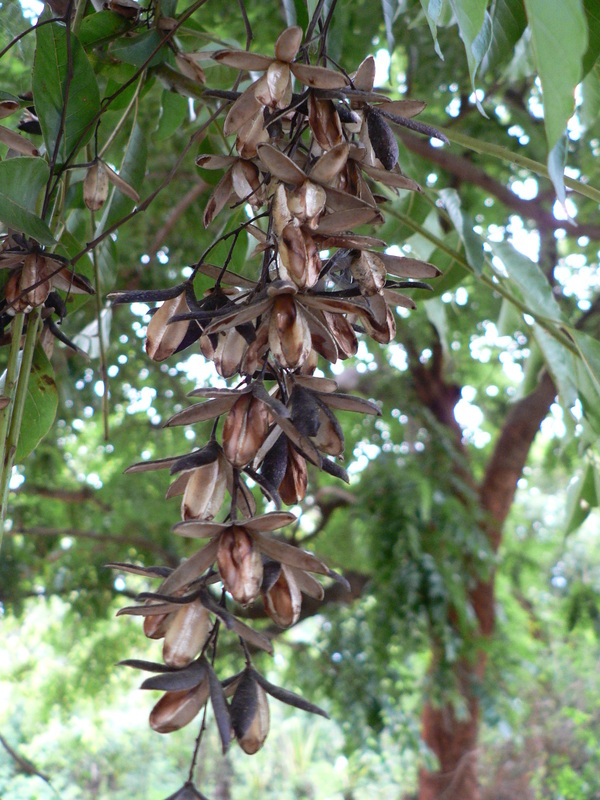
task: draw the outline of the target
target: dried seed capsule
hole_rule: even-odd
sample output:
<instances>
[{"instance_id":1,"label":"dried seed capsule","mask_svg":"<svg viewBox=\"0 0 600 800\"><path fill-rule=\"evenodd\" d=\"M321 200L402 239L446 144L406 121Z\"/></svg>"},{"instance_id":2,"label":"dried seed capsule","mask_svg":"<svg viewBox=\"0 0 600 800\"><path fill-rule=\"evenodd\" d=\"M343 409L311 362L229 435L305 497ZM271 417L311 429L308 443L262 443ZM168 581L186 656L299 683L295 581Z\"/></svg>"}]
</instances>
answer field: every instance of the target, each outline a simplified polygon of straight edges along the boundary
<instances>
[{"instance_id":1,"label":"dried seed capsule","mask_svg":"<svg viewBox=\"0 0 600 800\"><path fill-rule=\"evenodd\" d=\"M183 495L181 506L181 515L184 520L196 518L211 521L221 508L225 495L227 480L224 458L220 453L215 460L193 470L187 481Z\"/></svg>"},{"instance_id":2,"label":"dried seed capsule","mask_svg":"<svg viewBox=\"0 0 600 800\"><path fill-rule=\"evenodd\" d=\"M109 182L107 171L105 165L100 159L96 159L92 165L88 170L83 185L83 196L84 202L87 208L92 211L97 211L101 209L108 198Z\"/></svg>"},{"instance_id":3,"label":"dried seed capsule","mask_svg":"<svg viewBox=\"0 0 600 800\"><path fill-rule=\"evenodd\" d=\"M269 325L269 346L274 357L284 368L295 369L305 361L309 354L312 346L310 331L305 316L291 295L281 295L275 298Z\"/></svg>"},{"instance_id":4,"label":"dried seed capsule","mask_svg":"<svg viewBox=\"0 0 600 800\"><path fill-rule=\"evenodd\" d=\"M184 291L174 298L165 301L154 314L147 328L145 347L148 356L155 361L163 361L175 352L183 340L188 330L189 323L185 320L169 324L171 319L177 315L185 313L189 311Z\"/></svg>"},{"instance_id":5,"label":"dried seed capsule","mask_svg":"<svg viewBox=\"0 0 600 800\"><path fill-rule=\"evenodd\" d=\"M247 754L254 754L261 748L268 734L270 721L268 703L266 692L256 681L251 672L246 671L239 682L231 702L231 718L234 731L240 746Z\"/></svg>"},{"instance_id":6,"label":"dried seed capsule","mask_svg":"<svg viewBox=\"0 0 600 800\"><path fill-rule=\"evenodd\" d=\"M279 576L275 582L263 596L265 608L270 618L280 627L285 628L289 627L297 622L301 611L301 592L291 571L288 567L282 564Z\"/></svg>"},{"instance_id":7,"label":"dried seed capsule","mask_svg":"<svg viewBox=\"0 0 600 800\"><path fill-rule=\"evenodd\" d=\"M287 462L287 466L285 474L279 488L279 493L283 502L288 505L294 505L303 500L306 494L307 486L307 469L305 460L292 446L288 446Z\"/></svg>"},{"instance_id":8,"label":"dried seed capsule","mask_svg":"<svg viewBox=\"0 0 600 800\"><path fill-rule=\"evenodd\" d=\"M190 664L205 644L208 637L210 626L210 618L208 610L197 600L183 606L175 614L168 626L165 636L163 647L163 660L169 667L182 668Z\"/></svg>"},{"instance_id":9,"label":"dried seed capsule","mask_svg":"<svg viewBox=\"0 0 600 800\"><path fill-rule=\"evenodd\" d=\"M244 606L251 603L259 594L263 573L262 561L261 556L251 536L243 527L237 526L232 527L221 535L217 557L218 568L225 587L235 600Z\"/></svg>"},{"instance_id":10,"label":"dried seed capsule","mask_svg":"<svg viewBox=\"0 0 600 800\"><path fill-rule=\"evenodd\" d=\"M252 461L267 435L269 424L267 406L248 393L241 396L234 404L228 414L223 427L223 449L226 457L235 467L242 468Z\"/></svg>"},{"instance_id":11,"label":"dried seed capsule","mask_svg":"<svg viewBox=\"0 0 600 800\"><path fill-rule=\"evenodd\" d=\"M394 135L389 125L377 110L373 108L369 108L366 116L368 131L368 135L375 154L387 171L392 170L398 161L399 151L398 144Z\"/></svg>"},{"instance_id":12,"label":"dried seed capsule","mask_svg":"<svg viewBox=\"0 0 600 800\"><path fill-rule=\"evenodd\" d=\"M166 734L181 729L191 722L205 704L209 695L209 683L207 677L199 685L187 690L175 691L167 691L161 698L151 711L149 719L150 727L156 732Z\"/></svg>"}]
</instances>

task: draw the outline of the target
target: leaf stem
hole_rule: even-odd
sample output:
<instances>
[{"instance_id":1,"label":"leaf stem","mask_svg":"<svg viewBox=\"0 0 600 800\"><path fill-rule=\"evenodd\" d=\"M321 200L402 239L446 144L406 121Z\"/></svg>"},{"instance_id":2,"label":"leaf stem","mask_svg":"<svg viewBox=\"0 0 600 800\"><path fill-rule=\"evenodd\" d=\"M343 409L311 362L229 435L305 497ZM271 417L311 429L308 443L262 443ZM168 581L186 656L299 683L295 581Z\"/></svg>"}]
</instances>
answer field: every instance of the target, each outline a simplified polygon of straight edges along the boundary
<instances>
[{"instance_id":1,"label":"leaf stem","mask_svg":"<svg viewBox=\"0 0 600 800\"><path fill-rule=\"evenodd\" d=\"M21 339L25 315L20 313L15 316L13 321L11 335L11 341L4 385L3 394L10 398L10 402L0 413L0 475L4 472L3 466L5 457L7 437L13 409L14 409L14 395L16 386L19 356ZM0 546L2 540L3 526L0 526Z\"/></svg>"},{"instance_id":2,"label":"leaf stem","mask_svg":"<svg viewBox=\"0 0 600 800\"><path fill-rule=\"evenodd\" d=\"M499 277L495 278L485 274L477 274L466 260L459 253L437 236L413 221L410 217L392 209L386 209L387 213L395 217L417 233L427 239L439 249L451 257L461 266L472 274L490 289L496 292L511 303L522 313L534 317L537 323L547 331L551 336L572 353L577 354L577 350L570 338L557 328L557 323L551 319L533 313L529 307L503 286Z\"/></svg>"},{"instance_id":3,"label":"leaf stem","mask_svg":"<svg viewBox=\"0 0 600 800\"><path fill-rule=\"evenodd\" d=\"M493 144L480 139L474 138L449 128L442 128L443 132L450 141L472 151L498 158L502 160L525 168L543 177L549 178L547 166L539 162L516 153L506 147ZM574 191L596 202L600 202L600 190L582 182L565 176L564 181L565 185Z\"/></svg>"},{"instance_id":4,"label":"leaf stem","mask_svg":"<svg viewBox=\"0 0 600 800\"><path fill-rule=\"evenodd\" d=\"M2 464L2 473L0 481L0 498L1 502L0 517L0 535L3 529L6 516L8 495L11 474L19 439L34 352L42 309L38 308L29 313L27 329L23 350L21 364L17 380L15 396L9 430L4 443L4 456ZM13 346L11 342L11 358ZM21 339L20 334L17 341Z\"/></svg>"}]
</instances>

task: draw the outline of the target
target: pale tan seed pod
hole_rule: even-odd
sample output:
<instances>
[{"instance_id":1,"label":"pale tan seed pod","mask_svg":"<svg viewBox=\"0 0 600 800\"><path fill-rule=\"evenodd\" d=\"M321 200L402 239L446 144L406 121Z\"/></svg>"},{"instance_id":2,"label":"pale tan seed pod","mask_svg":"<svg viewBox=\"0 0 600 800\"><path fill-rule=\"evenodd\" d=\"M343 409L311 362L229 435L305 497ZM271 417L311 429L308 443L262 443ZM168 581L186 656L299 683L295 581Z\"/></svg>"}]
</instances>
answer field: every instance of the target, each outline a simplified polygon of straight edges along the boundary
<instances>
[{"instance_id":1,"label":"pale tan seed pod","mask_svg":"<svg viewBox=\"0 0 600 800\"><path fill-rule=\"evenodd\" d=\"M277 580L263 596L265 609L270 618L281 628L288 628L297 622L300 615L302 599L299 587L291 571L285 565L281 565L281 570Z\"/></svg>"},{"instance_id":2,"label":"pale tan seed pod","mask_svg":"<svg viewBox=\"0 0 600 800\"><path fill-rule=\"evenodd\" d=\"M95 212L101 209L104 205L107 199L109 190L109 181L107 171L105 165L100 159L96 159L92 165L88 170L83 185L83 197L86 207L90 210Z\"/></svg>"},{"instance_id":3,"label":"pale tan seed pod","mask_svg":"<svg viewBox=\"0 0 600 800\"><path fill-rule=\"evenodd\" d=\"M259 144L270 141L270 137L268 132L264 125L263 115L259 113L246 122L239 130L237 136L235 146L240 158L247 159L255 158L257 154L257 148Z\"/></svg>"},{"instance_id":4,"label":"pale tan seed pod","mask_svg":"<svg viewBox=\"0 0 600 800\"><path fill-rule=\"evenodd\" d=\"M317 282L322 266L317 246L311 236L300 228L297 224L290 223L284 227L279 239L280 277L284 280L292 280L299 289L311 288Z\"/></svg>"},{"instance_id":5,"label":"pale tan seed pod","mask_svg":"<svg viewBox=\"0 0 600 800\"><path fill-rule=\"evenodd\" d=\"M211 623L209 613L199 601L197 600L183 606L175 614L169 625L165 635L163 647L163 660L169 667L182 668L190 664L200 651L206 642L208 637Z\"/></svg>"},{"instance_id":6,"label":"pale tan seed pod","mask_svg":"<svg viewBox=\"0 0 600 800\"><path fill-rule=\"evenodd\" d=\"M319 185L307 180L287 195L288 207L292 215L301 223L307 223L309 227L313 229L317 227L321 215L324 211L327 197L324 189Z\"/></svg>"},{"instance_id":7,"label":"pale tan seed pod","mask_svg":"<svg viewBox=\"0 0 600 800\"><path fill-rule=\"evenodd\" d=\"M358 341L355 333L351 325L345 317L341 314L335 314L328 312L323 313L327 326L335 341L338 349L338 354L340 358L347 358L355 355L358 348Z\"/></svg>"},{"instance_id":8,"label":"pale tan seed pod","mask_svg":"<svg viewBox=\"0 0 600 800\"><path fill-rule=\"evenodd\" d=\"M228 414L223 427L223 446L224 454L234 467L242 468L251 462L268 434L269 422L268 410L265 404L253 397L250 393L246 393L235 402Z\"/></svg>"},{"instance_id":9,"label":"pale tan seed pod","mask_svg":"<svg viewBox=\"0 0 600 800\"><path fill-rule=\"evenodd\" d=\"M184 53L180 53L175 56L175 61L181 73L195 82L204 84L206 81L206 74L195 58L194 54Z\"/></svg>"},{"instance_id":10,"label":"pale tan seed pod","mask_svg":"<svg viewBox=\"0 0 600 800\"><path fill-rule=\"evenodd\" d=\"M377 324L373 318L366 315L361 315L361 322L367 334L376 341L382 344L387 344L394 339L396 332L396 326L393 314L388 307L385 320L382 324Z\"/></svg>"},{"instance_id":11,"label":"pale tan seed pod","mask_svg":"<svg viewBox=\"0 0 600 800\"><path fill-rule=\"evenodd\" d=\"M231 169L231 178L233 190L239 199L247 202L254 207L258 207L263 204L265 197L265 192L261 191L261 181L260 174L256 166L253 162L242 159L236 160Z\"/></svg>"},{"instance_id":12,"label":"pale tan seed pod","mask_svg":"<svg viewBox=\"0 0 600 800\"><path fill-rule=\"evenodd\" d=\"M145 347L148 356L155 361L160 362L172 355L177 349L187 333L189 322L185 320L169 324L171 319L177 315L190 312L184 291L177 297L164 301L152 317L147 329Z\"/></svg>"},{"instance_id":13,"label":"pale tan seed pod","mask_svg":"<svg viewBox=\"0 0 600 800\"><path fill-rule=\"evenodd\" d=\"M282 62L274 61L269 66L264 77L267 80L259 80L256 85L255 94L256 100L262 105L272 108L285 108L291 103L292 95L291 73L288 64Z\"/></svg>"},{"instance_id":14,"label":"pale tan seed pod","mask_svg":"<svg viewBox=\"0 0 600 800\"><path fill-rule=\"evenodd\" d=\"M187 690L175 691L167 691L153 708L150 714L149 721L151 729L158 733L167 734L183 728L195 718L207 701L209 696L209 683L207 677L199 685Z\"/></svg>"},{"instance_id":15,"label":"pale tan seed pod","mask_svg":"<svg viewBox=\"0 0 600 800\"><path fill-rule=\"evenodd\" d=\"M357 257L352 259L350 268L353 276L359 284L363 296L368 297L380 293L383 289L386 278L386 268L380 260L372 257L368 251L360 251Z\"/></svg>"},{"instance_id":16,"label":"pale tan seed pod","mask_svg":"<svg viewBox=\"0 0 600 800\"><path fill-rule=\"evenodd\" d=\"M186 483L181 505L181 515L183 520L193 519L212 520L220 511L224 500L227 482L227 476L224 457L220 453L215 460L193 470Z\"/></svg>"},{"instance_id":17,"label":"pale tan seed pod","mask_svg":"<svg viewBox=\"0 0 600 800\"><path fill-rule=\"evenodd\" d=\"M335 416L324 403L319 403L319 427L316 435L310 438L319 450L333 456L339 456L343 454L344 446L344 439L341 427Z\"/></svg>"},{"instance_id":18,"label":"pale tan seed pod","mask_svg":"<svg viewBox=\"0 0 600 800\"><path fill-rule=\"evenodd\" d=\"M213 360L217 371L223 378L227 378L231 377L237 373L247 348L248 344L242 335L234 328L230 328L228 331L220 333L218 344L213 356Z\"/></svg>"},{"instance_id":19,"label":"pale tan seed pod","mask_svg":"<svg viewBox=\"0 0 600 800\"><path fill-rule=\"evenodd\" d=\"M291 295L279 295L274 301L269 324L269 346L274 357L282 367L293 370L302 365L310 353L312 347L310 330L304 314Z\"/></svg>"},{"instance_id":20,"label":"pale tan seed pod","mask_svg":"<svg viewBox=\"0 0 600 800\"><path fill-rule=\"evenodd\" d=\"M320 147L324 150L329 150L344 141L341 123L337 112L331 100L319 98L311 93L308 100L309 108L309 121L311 129L316 140Z\"/></svg>"},{"instance_id":21,"label":"pale tan seed pod","mask_svg":"<svg viewBox=\"0 0 600 800\"><path fill-rule=\"evenodd\" d=\"M259 594L262 581L263 571L261 555L249 533L242 526L234 526L221 534L217 556L218 569L225 588L237 602L243 605L253 602Z\"/></svg>"}]
</instances>

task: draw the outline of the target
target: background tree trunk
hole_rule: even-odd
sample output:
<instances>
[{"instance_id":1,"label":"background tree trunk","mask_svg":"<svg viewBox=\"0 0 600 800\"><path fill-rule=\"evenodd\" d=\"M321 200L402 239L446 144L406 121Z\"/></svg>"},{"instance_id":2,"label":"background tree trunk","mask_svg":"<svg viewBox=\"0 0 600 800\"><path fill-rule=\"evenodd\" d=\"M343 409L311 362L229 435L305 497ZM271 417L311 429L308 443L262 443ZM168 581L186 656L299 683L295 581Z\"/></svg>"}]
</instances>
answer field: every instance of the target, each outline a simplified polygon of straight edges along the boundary
<instances>
[{"instance_id":1,"label":"background tree trunk","mask_svg":"<svg viewBox=\"0 0 600 800\"><path fill-rule=\"evenodd\" d=\"M473 661L460 660L456 667L457 685L464 699L468 717L459 719L450 705L438 707L426 702L422 715L422 739L440 761L436 772L421 769L418 800L479 800L480 794L477 772L477 749L480 711L478 697L478 687L485 676L486 654L480 650ZM512 406L488 463L484 477L478 492L480 506L487 519L484 529L494 554L501 544L503 526L512 504L517 485L534 439L556 395L556 388L548 373L544 371L536 388L527 396ZM453 414L454 406L460 394L443 380L441 357L439 352L428 369L419 364L413 368L416 388L420 398L439 420L456 433L458 426ZM495 576L493 571L489 579L477 583L470 595L471 603L478 622L479 633L488 639L493 633L495 622ZM462 450L459 438L456 446Z\"/></svg>"}]
</instances>

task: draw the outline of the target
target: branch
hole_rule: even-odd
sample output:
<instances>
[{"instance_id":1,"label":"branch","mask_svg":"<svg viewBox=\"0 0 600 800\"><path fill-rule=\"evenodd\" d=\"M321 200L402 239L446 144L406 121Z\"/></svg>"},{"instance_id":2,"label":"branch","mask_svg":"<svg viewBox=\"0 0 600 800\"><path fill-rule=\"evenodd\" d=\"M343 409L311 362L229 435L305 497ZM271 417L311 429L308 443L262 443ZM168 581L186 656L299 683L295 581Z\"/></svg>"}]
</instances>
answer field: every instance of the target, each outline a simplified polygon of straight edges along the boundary
<instances>
[{"instance_id":1,"label":"branch","mask_svg":"<svg viewBox=\"0 0 600 800\"><path fill-rule=\"evenodd\" d=\"M492 547L497 550L500 543L502 526L510 510L516 490L517 484L527 460L532 443L556 396L556 387L549 373L544 369L537 387L529 394L511 407L491 457L488 462L480 491L481 505L484 510L490 513L493 519L489 532Z\"/></svg>"},{"instance_id":2,"label":"branch","mask_svg":"<svg viewBox=\"0 0 600 800\"><path fill-rule=\"evenodd\" d=\"M123 536L90 531L82 531L77 529L61 528L32 527L26 528L16 526L7 532L8 536L20 535L43 536L56 536L95 540L104 543L110 542L129 547L132 546L155 553L165 560L169 566L177 566L180 558L160 545L148 539L140 537Z\"/></svg>"},{"instance_id":3,"label":"branch","mask_svg":"<svg viewBox=\"0 0 600 800\"><path fill-rule=\"evenodd\" d=\"M35 494L48 499L52 499L67 503L75 503L92 502L103 511L107 512L111 511L111 506L104 503L97 497L95 491L88 487L84 487L74 490L55 488L54 489L41 486L31 486L27 485L27 494Z\"/></svg>"},{"instance_id":4,"label":"branch","mask_svg":"<svg viewBox=\"0 0 600 800\"><path fill-rule=\"evenodd\" d=\"M551 211L543 208L538 200L527 200L519 197L511 189L490 176L482 169L463 156L456 155L443 148L434 148L425 140L403 129L396 129L397 134L407 149L435 164L455 176L461 181L474 184L495 197L510 209L521 216L535 220L539 227L546 230L565 229L568 235L577 236L586 236L594 240L600 240L600 225L580 223L574 225L568 221L556 219Z\"/></svg>"},{"instance_id":5,"label":"branch","mask_svg":"<svg viewBox=\"0 0 600 800\"><path fill-rule=\"evenodd\" d=\"M18 771L27 775L39 777L47 784L58 797L60 796L52 784L50 778L36 767L33 763L15 751L3 736L0 733L0 743L15 763Z\"/></svg>"},{"instance_id":6,"label":"branch","mask_svg":"<svg viewBox=\"0 0 600 800\"><path fill-rule=\"evenodd\" d=\"M207 187L206 183L202 181L193 186L179 201L173 209L157 232L148 250L148 255L152 258L157 252L163 243L177 223L179 219L196 199L204 192Z\"/></svg>"}]
</instances>

